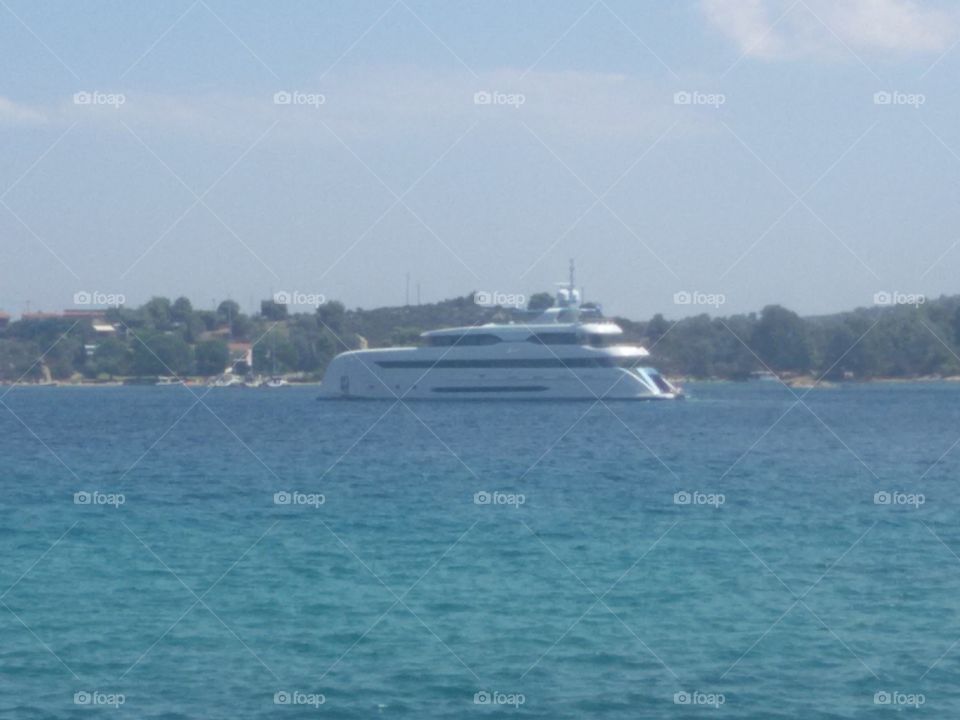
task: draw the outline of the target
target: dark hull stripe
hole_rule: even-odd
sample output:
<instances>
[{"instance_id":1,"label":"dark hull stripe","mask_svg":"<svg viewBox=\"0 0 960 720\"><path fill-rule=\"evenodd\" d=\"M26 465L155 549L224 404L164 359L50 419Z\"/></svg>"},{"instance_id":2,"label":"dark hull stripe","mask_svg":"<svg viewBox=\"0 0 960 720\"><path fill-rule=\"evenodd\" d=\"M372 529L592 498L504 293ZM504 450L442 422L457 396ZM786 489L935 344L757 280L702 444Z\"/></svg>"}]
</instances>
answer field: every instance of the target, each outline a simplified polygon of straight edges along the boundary
<instances>
[{"instance_id":1,"label":"dark hull stripe","mask_svg":"<svg viewBox=\"0 0 960 720\"><path fill-rule=\"evenodd\" d=\"M563 359L548 359L446 360L386 361L376 361L376 365L385 369L479 369L502 368L506 369L537 368L589 368L612 367L635 367L639 359L633 358L622 359L616 358L579 358Z\"/></svg>"},{"instance_id":2,"label":"dark hull stripe","mask_svg":"<svg viewBox=\"0 0 960 720\"><path fill-rule=\"evenodd\" d=\"M511 392L542 392L550 389L546 386L461 386L455 387L436 387L431 389L432 392L441 393L491 393L500 392L504 393Z\"/></svg>"}]
</instances>

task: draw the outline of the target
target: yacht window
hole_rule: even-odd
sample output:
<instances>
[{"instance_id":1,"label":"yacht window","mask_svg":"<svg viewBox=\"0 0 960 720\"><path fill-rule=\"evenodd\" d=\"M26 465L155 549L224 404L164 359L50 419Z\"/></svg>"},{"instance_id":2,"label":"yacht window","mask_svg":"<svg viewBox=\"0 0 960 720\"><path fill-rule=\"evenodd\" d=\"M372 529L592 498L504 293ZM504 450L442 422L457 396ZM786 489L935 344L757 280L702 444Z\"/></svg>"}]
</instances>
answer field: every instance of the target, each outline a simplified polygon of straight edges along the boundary
<instances>
[{"instance_id":1,"label":"yacht window","mask_svg":"<svg viewBox=\"0 0 960 720\"><path fill-rule=\"evenodd\" d=\"M605 347L614 344L614 336L596 333L592 333L587 336L590 345L594 347Z\"/></svg>"},{"instance_id":2,"label":"yacht window","mask_svg":"<svg viewBox=\"0 0 960 720\"><path fill-rule=\"evenodd\" d=\"M527 340L529 342L547 345L572 345L579 344L579 340L576 333L567 333L549 332L531 335Z\"/></svg>"},{"instance_id":3,"label":"yacht window","mask_svg":"<svg viewBox=\"0 0 960 720\"><path fill-rule=\"evenodd\" d=\"M658 371L651 369L646 369L646 374L650 377L662 393L671 393L676 390L662 377Z\"/></svg>"},{"instance_id":4,"label":"yacht window","mask_svg":"<svg viewBox=\"0 0 960 720\"><path fill-rule=\"evenodd\" d=\"M428 337L429 346L468 346L491 345L501 342L501 338L495 335L489 334L467 334L463 335L442 335Z\"/></svg>"}]
</instances>

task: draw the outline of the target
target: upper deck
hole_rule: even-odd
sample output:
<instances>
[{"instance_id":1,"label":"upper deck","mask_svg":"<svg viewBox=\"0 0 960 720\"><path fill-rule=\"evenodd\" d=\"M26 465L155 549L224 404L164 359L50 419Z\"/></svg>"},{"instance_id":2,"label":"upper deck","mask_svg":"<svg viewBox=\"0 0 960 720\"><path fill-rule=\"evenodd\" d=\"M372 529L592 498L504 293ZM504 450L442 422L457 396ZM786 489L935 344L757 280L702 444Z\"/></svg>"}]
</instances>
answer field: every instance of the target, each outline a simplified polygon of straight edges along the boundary
<instances>
[{"instance_id":1,"label":"upper deck","mask_svg":"<svg viewBox=\"0 0 960 720\"><path fill-rule=\"evenodd\" d=\"M494 345L502 343L532 343L544 345L586 345L596 347L603 347L616 344L623 333L622 329L614 323L543 323L527 324L521 323L499 324L452 328L424 332L421 336L429 346L442 346L455 345L459 346Z\"/></svg>"}]
</instances>

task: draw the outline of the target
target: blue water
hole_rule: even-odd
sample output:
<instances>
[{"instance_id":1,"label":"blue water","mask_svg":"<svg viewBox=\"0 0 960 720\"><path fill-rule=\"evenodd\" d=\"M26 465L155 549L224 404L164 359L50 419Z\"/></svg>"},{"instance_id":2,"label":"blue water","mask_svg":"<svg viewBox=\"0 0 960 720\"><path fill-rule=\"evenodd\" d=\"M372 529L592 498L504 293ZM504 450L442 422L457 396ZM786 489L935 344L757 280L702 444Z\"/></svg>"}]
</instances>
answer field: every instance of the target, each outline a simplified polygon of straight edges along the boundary
<instances>
[{"instance_id":1,"label":"blue water","mask_svg":"<svg viewBox=\"0 0 960 720\"><path fill-rule=\"evenodd\" d=\"M960 388L951 385L855 386L801 393L803 404L778 384L690 385L691 400L681 403L372 403L317 402L315 389L213 390L199 404L189 388L16 388L3 397L0 415L0 717L253 718L257 717L852 718L905 712L910 717L960 717L960 491L960 421ZM876 492L899 492L905 504L875 504ZM301 504L275 504L277 492L297 492ZM96 493L94 502L76 505L74 493ZM475 493L496 493L496 502L477 504ZM676 504L680 491L698 502Z\"/></svg>"}]
</instances>

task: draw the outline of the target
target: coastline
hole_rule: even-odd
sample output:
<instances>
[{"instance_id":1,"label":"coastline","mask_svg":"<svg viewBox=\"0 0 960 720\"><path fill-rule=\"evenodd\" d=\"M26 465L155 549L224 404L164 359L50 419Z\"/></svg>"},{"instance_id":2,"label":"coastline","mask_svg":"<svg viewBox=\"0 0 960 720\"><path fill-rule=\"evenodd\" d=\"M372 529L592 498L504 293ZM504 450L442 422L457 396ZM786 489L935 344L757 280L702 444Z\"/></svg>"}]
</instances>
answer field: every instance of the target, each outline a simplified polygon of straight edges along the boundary
<instances>
[{"instance_id":1,"label":"coastline","mask_svg":"<svg viewBox=\"0 0 960 720\"><path fill-rule=\"evenodd\" d=\"M671 383L680 383L750 385L769 384L773 386L784 385L796 389L829 389L876 384L927 384L960 383L960 376L880 377L828 381L807 375L793 377L773 378L761 380L741 380L729 378L701 378L681 376L666 376ZM7 388L18 387L55 388L159 387L153 379L131 378L110 381L82 380L78 381L68 380L48 382L12 382L0 381L0 387ZM171 386L183 385L189 387L210 387L209 378L192 377L183 379L183 383L172 383ZM289 387L318 387L323 383L319 380L308 381L286 378ZM254 389L241 384L237 384L237 388Z\"/></svg>"},{"instance_id":2,"label":"coastline","mask_svg":"<svg viewBox=\"0 0 960 720\"><path fill-rule=\"evenodd\" d=\"M827 380L808 375L758 380L740 380L728 378L699 378L679 376L668 376L669 381L677 383L713 383L754 385L761 384L769 384L773 386L785 385L791 388L802 389L832 389L877 384L927 384L960 383L960 376L955 375L949 376L889 377L885 376L855 379L837 380Z\"/></svg>"},{"instance_id":3,"label":"coastline","mask_svg":"<svg viewBox=\"0 0 960 720\"><path fill-rule=\"evenodd\" d=\"M130 381L72 381L68 380L48 382L8 382L0 381L0 387L8 388L17 387L48 388L106 388L129 387L165 387L154 382L145 382L134 379ZM183 383L169 383L170 388L179 386L211 388L211 383L206 379L185 378ZM287 387L317 387L321 385L321 380L302 381L287 379ZM262 389L241 384L234 385L233 388L256 389ZM281 388L268 388L261 386L265 389L283 389Z\"/></svg>"}]
</instances>

